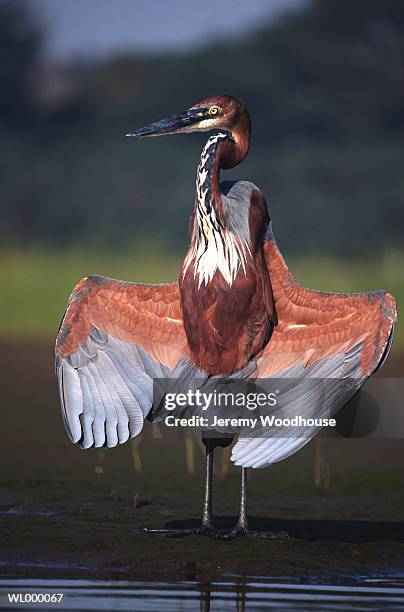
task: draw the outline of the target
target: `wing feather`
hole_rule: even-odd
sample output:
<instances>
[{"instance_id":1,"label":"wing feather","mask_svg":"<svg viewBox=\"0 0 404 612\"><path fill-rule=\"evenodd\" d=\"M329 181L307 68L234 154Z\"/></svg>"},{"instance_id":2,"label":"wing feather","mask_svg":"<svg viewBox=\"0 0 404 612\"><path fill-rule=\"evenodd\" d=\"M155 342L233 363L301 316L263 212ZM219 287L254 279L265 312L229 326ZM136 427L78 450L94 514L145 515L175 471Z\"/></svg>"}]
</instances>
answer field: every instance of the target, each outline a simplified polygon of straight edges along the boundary
<instances>
[{"instance_id":1,"label":"wing feather","mask_svg":"<svg viewBox=\"0 0 404 612\"><path fill-rule=\"evenodd\" d=\"M188 360L186 339L182 323L178 288L175 284L159 285L147 285L123 282L97 276L84 278L73 291L56 340L56 370L65 425L71 439L85 448L105 446L112 447L125 442L130 436L134 437L142 430L144 419L152 408L153 394L153 379L182 373L193 368Z\"/></svg>"},{"instance_id":2,"label":"wing feather","mask_svg":"<svg viewBox=\"0 0 404 612\"><path fill-rule=\"evenodd\" d=\"M278 401L277 410L284 416L291 417L298 414L307 418L331 418L352 397L366 380L384 361L390 348L396 317L396 306L393 296L385 291L356 294L329 293L303 288L290 273L278 248L270 225L264 246L264 252L273 291L277 322L270 340L257 359L256 375L262 384L281 379L290 380L291 388L283 392ZM232 461L243 467L265 467L292 455L300 449L319 431L320 427L308 427L301 435L288 437L288 432L283 429L257 438L240 437L232 451ZM312 382L317 379L325 384L317 386Z\"/></svg>"},{"instance_id":3,"label":"wing feather","mask_svg":"<svg viewBox=\"0 0 404 612\"><path fill-rule=\"evenodd\" d=\"M138 434L153 403L153 379L174 378L173 387L192 384L192 377L207 376L191 363L182 320L179 292L176 284L150 285L123 282L97 276L83 279L74 289L58 334L56 346L56 366L64 421L72 441L80 443L83 448L117 445ZM232 377L251 375L270 385L278 379L285 385L279 408L283 416L331 417L340 409L385 359L390 347L396 312L394 298L386 291L361 294L334 294L315 291L302 287L291 275L278 249L270 226L264 246L264 252L272 287L277 322L267 346L239 373L234 373ZM272 437L249 438L241 436L232 451L232 461L245 467L264 467L289 456L306 444L319 430L310 426L299 438L281 430ZM326 386L312 385L314 380L327 380Z\"/></svg>"},{"instance_id":4,"label":"wing feather","mask_svg":"<svg viewBox=\"0 0 404 612\"><path fill-rule=\"evenodd\" d=\"M388 291L377 291L353 294L320 292L302 287L290 273L278 248L273 233L272 224L270 224L264 247L265 257L272 285L278 322L271 339L264 352L268 358L262 368L261 376L286 369L302 358L308 366L325 357L331 357L340 352L347 352L362 341L360 363L361 374L366 377L374 371L380 361L389 342L396 319L396 305L393 297Z\"/></svg>"}]
</instances>

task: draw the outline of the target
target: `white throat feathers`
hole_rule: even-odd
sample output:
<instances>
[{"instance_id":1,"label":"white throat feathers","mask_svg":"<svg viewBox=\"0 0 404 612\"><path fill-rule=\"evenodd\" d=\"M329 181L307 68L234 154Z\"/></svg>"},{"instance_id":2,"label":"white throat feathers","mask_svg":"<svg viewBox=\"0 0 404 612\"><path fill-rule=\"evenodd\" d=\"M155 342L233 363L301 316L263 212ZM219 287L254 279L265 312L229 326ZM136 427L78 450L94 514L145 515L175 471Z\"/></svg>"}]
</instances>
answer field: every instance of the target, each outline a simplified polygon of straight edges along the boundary
<instances>
[{"instance_id":1,"label":"white throat feathers","mask_svg":"<svg viewBox=\"0 0 404 612\"><path fill-rule=\"evenodd\" d=\"M240 270L246 275L246 258L250 253L249 236L241 236L235 231L232 223L223 224L217 214L212 196L211 181L211 173L219 140L225 140L229 137L226 133L221 132L211 135L202 152L196 178L195 220L191 245L184 262L183 273L184 278L190 264L194 262L194 278L198 277L198 289L202 284L209 285L217 271L221 273L225 281L231 286ZM225 203L222 195L223 205Z\"/></svg>"}]
</instances>

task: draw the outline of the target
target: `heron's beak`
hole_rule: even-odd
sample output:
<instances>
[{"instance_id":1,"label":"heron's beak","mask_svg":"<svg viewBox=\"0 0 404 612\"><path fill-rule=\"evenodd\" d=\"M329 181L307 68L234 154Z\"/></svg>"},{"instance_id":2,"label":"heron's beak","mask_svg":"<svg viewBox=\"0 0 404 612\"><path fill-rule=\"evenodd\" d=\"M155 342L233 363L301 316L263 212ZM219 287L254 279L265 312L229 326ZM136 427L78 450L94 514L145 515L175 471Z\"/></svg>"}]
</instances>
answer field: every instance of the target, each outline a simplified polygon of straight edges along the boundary
<instances>
[{"instance_id":1,"label":"heron's beak","mask_svg":"<svg viewBox=\"0 0 404 612\"><path fill-rule=\"evenodd\" d=\"M192 131L191 127L203 119L204 115L201 109L190 109L181 114L175 115L165 118L127 134L126 136L141 138L158 136L178 133Z\"/></svg>"}]
</instances>

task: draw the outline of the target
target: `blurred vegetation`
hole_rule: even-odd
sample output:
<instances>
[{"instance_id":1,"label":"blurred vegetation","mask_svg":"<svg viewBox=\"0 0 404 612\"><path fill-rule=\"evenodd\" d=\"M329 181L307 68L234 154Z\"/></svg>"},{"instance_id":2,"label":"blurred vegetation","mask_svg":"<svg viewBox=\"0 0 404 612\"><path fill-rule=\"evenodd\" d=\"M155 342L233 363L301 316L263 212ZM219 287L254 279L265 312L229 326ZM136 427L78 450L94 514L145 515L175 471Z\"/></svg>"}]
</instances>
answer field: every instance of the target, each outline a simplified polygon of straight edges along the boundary
<instances>
[{"instance_id":1,"label":"blurred vegetation","mask_svg":"<svg viewBox=\"0 0 404 612\"><path fill-rule=\"evenodd\" d=\"M2 50L0 108L1 243L59 246L81 243L84 247L100 243L116 250L140 235L160 238L170 250L181 252L187 241L187 222L193 203L195 169L202 144L202 135L182 136L139 142L124 138L125 133L149 121L184 109L206 95L231 93L246 101L253 118L254 132L250 156L242 166L225 175L254 180L266 194L282 245L290 252L310 254L317 252L340 255L371 254L402 246L404 174L402 170L404 115L404 3L400 0L313 0L299 10L243 39L202 48L187 55L117 57L97 63L53 66L43 60L40 47L46 34L29 11L29 3L6 0L0 3L0 37Z\"/></svg>"},{"instance_id":2,"label":"blurred vegetation","mask_svg":"<svg viewBox=\"0 0 404 612\"><path fill-rule=\"evenodd\" d=\"M72 286L85 274L96 273L135 280L160 281L176 278L186 243L188 220L193 204L195 170L202 144L202 135L180 136L139 142L123 137L128 131L167 114L181 111L207 95L230 93L246 101L253 118L253 139L249 159L225 176L251 179L265 192L281 248L303 283L320 289L357 291L385 288L404 296L403 280L404 178L403 166L404 106L404 3L400 0L315 0L241 40L211 45L191 53L149 57L136 54L90 63L76 61L68 65L53 65L41 54L46 33L26 2L0 1L0 82L0 177L1 185L0 212L1 334L23 335L53 334Z\"/></svg>"}]
</instances>

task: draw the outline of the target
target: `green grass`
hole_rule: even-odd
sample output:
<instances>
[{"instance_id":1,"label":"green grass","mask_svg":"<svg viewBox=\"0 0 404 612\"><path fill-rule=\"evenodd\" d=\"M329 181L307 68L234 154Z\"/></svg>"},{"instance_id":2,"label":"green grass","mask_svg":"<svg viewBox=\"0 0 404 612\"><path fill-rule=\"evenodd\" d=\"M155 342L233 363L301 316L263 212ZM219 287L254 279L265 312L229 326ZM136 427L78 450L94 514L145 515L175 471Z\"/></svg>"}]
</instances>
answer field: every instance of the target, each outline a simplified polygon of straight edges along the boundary
<instances>
[{"instance_id":1,"label":"green grass","mask_svg":"<svg viewBox=\"0 0 404 612\"><path fill-rule=\"evenodd\" d=\"M57 251L9 249L0 251L0 336L4 338L48 338L55 335L69 295L74 285L84 276L91 274L100 274L116 278L146 282L161 282L177 279L181 257L162 253L155 254L149 246L143 245L141 249L117 253L87 251L76 249ZM301 283L309 287L323 290L356 292L378 289L389 289L395 296L399 306L404 302L404 253L391 253L384 257L354 262L323 257L313 258L288 258L288 265ZM404 330L398 325L395 345L397 349L404 349Z\"/></svg>"}]
</instances>

